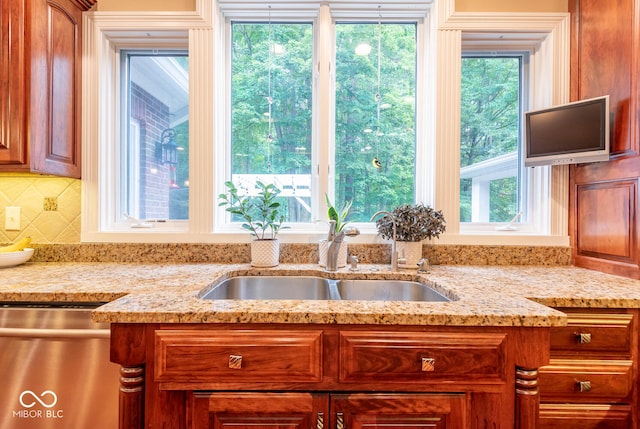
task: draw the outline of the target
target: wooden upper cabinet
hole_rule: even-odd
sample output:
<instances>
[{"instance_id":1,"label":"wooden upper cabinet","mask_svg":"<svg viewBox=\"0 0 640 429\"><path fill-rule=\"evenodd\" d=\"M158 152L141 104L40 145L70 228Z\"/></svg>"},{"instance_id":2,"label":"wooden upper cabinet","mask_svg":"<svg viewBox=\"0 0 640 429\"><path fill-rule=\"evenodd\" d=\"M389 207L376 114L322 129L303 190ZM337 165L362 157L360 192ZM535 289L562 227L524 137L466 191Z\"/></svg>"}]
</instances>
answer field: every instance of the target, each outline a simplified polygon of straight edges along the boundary
<instances>
[{"instance_id":1,"label":"wooden upper cabinet","mask_svg":"<svg viewBox=\"0 0 640 429\"><path fill-rule=\"evenodd\" d=\"M25 56L26 52L25 43L26 11L24 1L1 1L0 6L0 136L0 165L13 165L20 166L28 163L28 146L24 144L27 138L26 108L28 99L27 94L26 69L27 65Z\"/></svg>"},{"instance_id":2,"label":"wooden upper cabinet","mask_svg":"<svg viewBox=\"0 0 640 429\"><path fill-rule=\"evenodd\" d=\"M638 202L638 180L640 172L640 23L637 18L640 13L640 0L569 0L569 10L572 15L571 66L571 100L578 100L609 94L611 115L611 160L607 162L580 164L570 166L569 227L574 265L640 279L640 270Z\"/></svg>"},{"instance_id":3,"label":"wooden upper cabinet","mask_svg":"<svg viewBox=\"0 0 640 429\"><path fill-rule=\"evenodd\" d=\"M3 101L0 112L0 171L36 172L79 178L81 173L81 121L81 93L82 13L96 2L91 0L8 0L0 3L0 89Z\"/></svg>"},{"instance_id":4,"label":"wooden upper cabinet","mask_svg":"<svg viewBox=\"0 0 640 429\"><path fill-rule=\"evenodd\" d=\"M634 77L634 51L638 48L637 33L634 41L634 16L634 0L572 0L574 17L573 22L573 42L571 100L577 100L610 94L611 128L611 152L614 157L638 154L638 140L632 138L633 121L637 121L637 117L633 112L637 110L637 99L632 98Z\"/></svg>"}]
</instances>

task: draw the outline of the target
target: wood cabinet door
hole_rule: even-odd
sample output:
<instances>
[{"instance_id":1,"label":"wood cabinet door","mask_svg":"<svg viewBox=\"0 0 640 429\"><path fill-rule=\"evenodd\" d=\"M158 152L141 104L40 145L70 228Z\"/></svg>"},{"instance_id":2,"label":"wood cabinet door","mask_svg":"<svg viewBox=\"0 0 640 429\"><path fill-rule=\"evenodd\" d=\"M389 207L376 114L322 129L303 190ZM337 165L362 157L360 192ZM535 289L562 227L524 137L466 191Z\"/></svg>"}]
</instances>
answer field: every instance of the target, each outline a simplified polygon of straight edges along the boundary
<instances>
[{"instance_id":1,"label":"wood cabinet door","mask_svg":"<svg viewBox=\"0 0 640 429\"><path fill-rule=\"evenodd\" d=\"M327 394L257 392L191 392L187 398L187 429L194 429L210 428L214 429L256 429L260 428L279 429L321 429L325 426L328 415L328 398Z\"/></svg>"},{"instance_id":2,"label":"wood cabinet door","mask_svg":"<svg viewBox=\"0 0 640 429\"><path fill-rule=\"evenodd\" d=\"M2 0L0 4L0 144L0 167L9 165L13 169L28 168L28 146L26 122L27 102L26 65L25 31L26 21L26 0Z\"/></svg>"},{"instance_id":3,"label":"wood cabinet door","mask_svg":"<svg viewBox=\"0 0 640 429\"><path fill-rule=\"evenodd\" d=\"M29 24L31 37L30 56L30 117L31 171L80 178L81 107L80 100L81 80L82 32L82 10L73 0L58 0L54 2L43 0L30 0Z\"/></svg>"},{"instance_id":4,"label":"wood cabinet door","mask_svg":"<svg viewBox=\"0 0 640 429\"><path fill-rule=\"evenodd\" d=\"M467 427L467 421L465 405L465 395L461 394L340 394L331 396L330 404L331 416L331 428L368 429L386 429L390 428L403 429L461 429Z\"/></svg>"}]
</instances>

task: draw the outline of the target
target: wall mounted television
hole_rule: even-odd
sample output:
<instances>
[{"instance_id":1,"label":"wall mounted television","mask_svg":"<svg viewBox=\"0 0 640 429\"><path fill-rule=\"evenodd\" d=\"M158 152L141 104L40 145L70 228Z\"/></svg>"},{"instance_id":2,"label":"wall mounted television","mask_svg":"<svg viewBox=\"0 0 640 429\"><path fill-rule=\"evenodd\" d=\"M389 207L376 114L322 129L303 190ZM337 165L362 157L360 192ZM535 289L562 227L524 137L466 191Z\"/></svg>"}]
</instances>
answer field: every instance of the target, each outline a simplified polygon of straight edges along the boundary
<instances>
[{"instance_id":1,"label":"wall mounted television","mask_svg":"<svg viewBox=\"0 0 640 429\"><path fill-rule=\"evenodd\" d=\"M609 160L610 151L609 116L609 95L559 105L549 108L525 112L524 117L524 165L530 167L546 165L574 164Z\"/></svg>"}]
</instances>

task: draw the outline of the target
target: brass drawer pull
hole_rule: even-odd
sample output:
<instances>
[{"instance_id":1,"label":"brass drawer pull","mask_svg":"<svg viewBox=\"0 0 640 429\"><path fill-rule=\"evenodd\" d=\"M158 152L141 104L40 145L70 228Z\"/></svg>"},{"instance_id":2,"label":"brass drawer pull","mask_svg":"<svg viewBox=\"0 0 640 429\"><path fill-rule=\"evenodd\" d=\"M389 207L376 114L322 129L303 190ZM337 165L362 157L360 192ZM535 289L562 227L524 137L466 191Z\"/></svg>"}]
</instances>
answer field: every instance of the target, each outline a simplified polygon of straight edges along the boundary
<instances>
[{"instance_id":1,"label":"brass drawer pull","mask_svg":"<svg viewBox=\"0 0 640 429\"><path fill-rule=\"evenodd\" d=\"M336 414L336 429L344 429L344 417L343 413L339 412L337 413Z\"/></svg>"},{"instance_id":2,"label":"brass drawer pull","mask_svg":"<svg viewBox=\"0 0 640 429\"><path fill-rule=\"evenodd\" d=\"M576 340L581 344L587 344L591 343L592 338L591 337L591 333L576 333L578 332L574 333Z\"/></svg>"},{"instance_id":3,"label":"brass drawer pull","mask_svg":"<svg viewBox=\"0 0 640 429\"><path fill-rule=\"evenodd\" d=\"M317 414L316 429L324 429L324 415L322 412L318 412Z\"/></svg>"},{"instance_id":4,"label":"brass drawer pull","mask_svg":"<svg viewBox=\"0 0 640 429\"><path fill-rule=\"evenodd\" d=\"M229 360L228 367L231 369L241 369L242 365L242 356L240 355L231 355L229 356Z\"/></svg>"},{"instance_id":5,"label":"brass drawer pull","mask_svg":"<svg viewBox=\"0 0 640 429\"><path fill-rule=\"evenodd\" d=\"M578 391L581 393L585 393L591 391L592 386L590 381L578 381L577 384Z\"/></svg>"},{"instance_id":6,"label":"brass drawer pull","mask_svg":"<svg viewBox=\"0 0 640 429\"><path fill-rule=\"evenodd\" d=\"M424 372L431 372L435 371L435 360L434 358L422 357L421 360L421 371Z\"/></svg>"}]
</instances>

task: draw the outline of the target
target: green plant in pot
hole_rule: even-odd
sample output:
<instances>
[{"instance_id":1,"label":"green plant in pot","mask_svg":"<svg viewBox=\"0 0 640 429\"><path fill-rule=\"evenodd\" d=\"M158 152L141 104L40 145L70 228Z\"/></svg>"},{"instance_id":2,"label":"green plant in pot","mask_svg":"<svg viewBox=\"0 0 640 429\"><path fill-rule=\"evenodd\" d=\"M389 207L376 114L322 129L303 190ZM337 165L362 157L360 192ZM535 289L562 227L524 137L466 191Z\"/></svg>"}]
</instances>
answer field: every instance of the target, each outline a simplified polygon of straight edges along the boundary
<instances>
[{"instance_id":1,"label":"green plant in pot","mask_svg":"<svg viewBox=\"0 0 640 429\"><path fill-rule=\"evenodd\" d=\"M330 228L327 239L321 240L319 244L319 265L326 266L326 259L330 242L332 240L334 235L340 233L346 226L350 222L345 219L348 217L350 209L352 205L352 201L347 201L343 203L341 207L338 210L331 201L327 194L325 194L325 199L327 207L327 217L330 224ZM340 245L338 257L338 267L344 267L347 262L347 244L344 240Z\"/></svg>"},{"instance_id":2,"label":"green plant in pot","mask_svg":"<svg viewBox=\"0 0 640 429\"><path fill-rule=\"evenodd\" d=\"M325 198L328 209L327 210L327 215L329 220L335 221L335 232L340 233L349 222L346 219L349 213L349 211L352 205L352 201L345 202L339 210L335 208L333 204L329 198L327 194L325 194Z\"/></svg>"},{"instance_id":3,"label":"green plant in pot","mask_svg":"<svg viewBox=\"0 0 640 429\"><path fill-rule=\"evenodd\" d=\"M276 236L283 227L284 217L279 210L280 204L276 199L281 191L277 186L257 181L256 185L258 192L256 196L242 195L233 182L228 181L224 183L228 192L219 195L219 206L226 206L226 211L243 219L242 228L246 229L255 238L251 246L251 263L254 266L267 267L279 265L279 243Z\"/></svg>"},{"instance_id":4,"label":"green plant in pot","mask_svg":"<svg viewBox=\"0 0 640 429\"><path fill-rule=\"evenodd\" d=\"M393 219L388 215L383 216L376 221L378 233L385 239L393 239L393 224L395 220L396 232L397 249L399 257L405 261L400 265L410 268L416 267L418 262L422 257L422 241L426 239L437 238L446 230L446 222L441 211L436 210L431 207L420 204L411 205L405 204L397 207L392 211Z\"/></svg>"}]
</instances>

